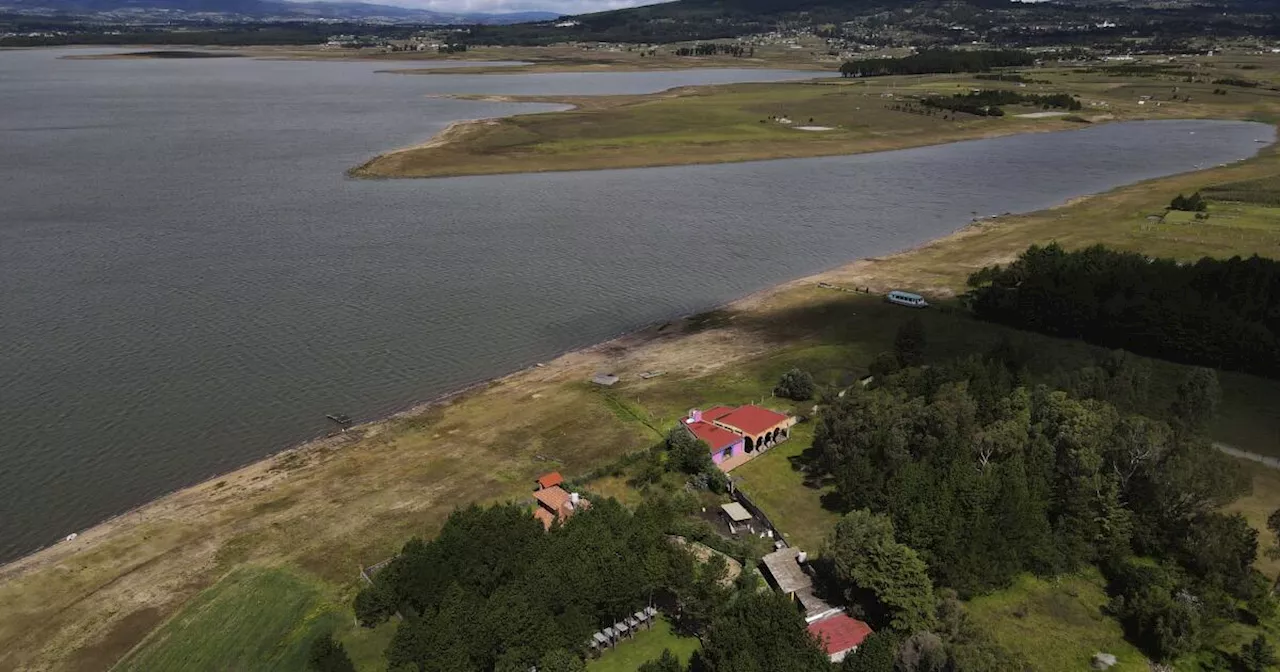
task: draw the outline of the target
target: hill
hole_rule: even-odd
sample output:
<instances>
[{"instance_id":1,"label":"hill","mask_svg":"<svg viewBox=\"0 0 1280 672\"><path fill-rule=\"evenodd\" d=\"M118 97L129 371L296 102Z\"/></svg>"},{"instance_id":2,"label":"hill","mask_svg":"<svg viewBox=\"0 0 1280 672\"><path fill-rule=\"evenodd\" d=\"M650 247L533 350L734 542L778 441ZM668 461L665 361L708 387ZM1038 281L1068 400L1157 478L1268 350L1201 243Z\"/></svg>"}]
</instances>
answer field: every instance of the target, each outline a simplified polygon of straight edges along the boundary
<instances>
[{"instance_id":1,"label":"hill","mask_svg":"<svg viewBox=\"0 0 1280 672\"><path fill-rule=\"evenodd\" d=\"M776 32L810 32L842 44L836 46L923 46L985 42L998 45L1023 46L1161 41L1201 37L1280 35L1271 0L1134 0L1123 4L1093 0L1054 0L1032 3L1003 0L680 0L673 2L575 16L555 23L526 24L474 30L472 43L533 45L578 41L661 43L729 38ZM1024 30L1034 24L1038 30Z\"/></svg>"}]
</instances>

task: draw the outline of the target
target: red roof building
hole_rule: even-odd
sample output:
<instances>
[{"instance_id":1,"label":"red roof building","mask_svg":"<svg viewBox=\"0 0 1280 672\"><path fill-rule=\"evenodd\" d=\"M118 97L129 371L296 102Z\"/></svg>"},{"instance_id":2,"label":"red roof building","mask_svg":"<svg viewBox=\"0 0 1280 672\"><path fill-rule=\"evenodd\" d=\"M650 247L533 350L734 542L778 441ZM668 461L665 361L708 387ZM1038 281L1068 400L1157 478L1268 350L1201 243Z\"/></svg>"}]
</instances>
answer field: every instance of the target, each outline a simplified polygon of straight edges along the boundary
<instances>
[{"instance_id":1,"label":"red roof building","mask_svg":"<svg viewBox=\"0 0 1280 672\"><path fill-rule=\"evenodd\" d=\"M742 437L728 430L705 421L688 422L685 427L698 439L707 443L713 453L717 453L740 442Z\"/></svg>"},{"instance_id":2,"label":"red roof building","mask_svg":"<svg viewBox=\"0 0 1280 672\"><path fill-rule=\"evenodd\" d=\"M786 424L790 418L786 415L753 405L745 405L713 419L715 423L735 430L744 435L751 436L759 435L772 430L776 427Z\"/></svg>"},{"instance_id":3,"label":"red roof building","mask_svg":"<svg viewBox=\"0 0 1280 672\"><path fill-rule=\"evenodd\" d=\"M557 471L555 472L551 472L538 477L536 481L539 489L543 489L561 485L564 480L561 474Z\"/></svg>"},{"instance_id":4,"label":"red roof building","mask_svg":"<svg viewBox=\"0 0 1280 672\"><path fill-rule=\"evenodd\" d=\"M841 612L809 624L808 631L821 642L832 663L839 663L851 652L855 651L873 631L868 624L853 618L846 613Z\"/></svg>"},{"instance_id":5,"label":"red roof building","mask_svg":"<svg viewBox=\"0 0 1280 672\"><path fill-rule=\"evenodd\" d=\"M701 412L701 419L708 422L712 422L734 411L736 408L724 406L716 406Z\"/></svg>"}]
</instances>

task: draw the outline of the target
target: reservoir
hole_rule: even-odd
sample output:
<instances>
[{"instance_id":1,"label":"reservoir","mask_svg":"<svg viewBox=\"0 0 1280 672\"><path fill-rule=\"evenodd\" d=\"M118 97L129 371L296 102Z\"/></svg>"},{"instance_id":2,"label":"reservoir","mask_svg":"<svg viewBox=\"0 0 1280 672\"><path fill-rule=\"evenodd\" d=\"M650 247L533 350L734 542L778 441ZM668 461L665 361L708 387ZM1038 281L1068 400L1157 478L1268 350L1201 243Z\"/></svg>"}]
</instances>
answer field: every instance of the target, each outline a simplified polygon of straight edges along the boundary
<instances>
[{"instance_id":1,"label":"reservoir","mask_svg":"<svg viewBox=\"0 0 1280 672\"><path fill-rule=\"evenodd\" d=\"M637 94L693 84L811 78L815 73L751 70L465 76L384 74L387 63L229 60L59 60L60 51L0 51L0 446L0 559L12 558L167 492L230 469L328 430L327 412L369 419L660 320L701 310L838 263L910 247L962 227L975 215L1035 210L1124 184L1250 157L1275 135L1270 126L1233 122L1175 121L1129 123L868 155L707 166L420 180L358 181L343 172L378 153L425 140L452 121L556 108L437 98L432 94Z\"/></svg>"}]
</instances>

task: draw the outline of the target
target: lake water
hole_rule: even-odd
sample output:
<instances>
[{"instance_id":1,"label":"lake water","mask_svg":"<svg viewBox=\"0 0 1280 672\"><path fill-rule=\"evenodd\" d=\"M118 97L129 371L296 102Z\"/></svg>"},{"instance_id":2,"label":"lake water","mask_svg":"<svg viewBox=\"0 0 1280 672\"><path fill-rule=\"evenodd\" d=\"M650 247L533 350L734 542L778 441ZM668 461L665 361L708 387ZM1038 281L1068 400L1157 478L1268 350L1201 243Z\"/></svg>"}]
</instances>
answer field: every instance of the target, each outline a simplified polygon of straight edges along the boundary
<instances>
[{"instance_id":1,"label":"lake water","mask_svg":"<svg viewBox=\"0 0 1280 672\"><path fill-rule=\"evenodd\" d=\"M369 419L655 321L690 313L847 260L899 250L952 231L977 214L1033 210L1126 183L1251 156L1274 134L1270 127L1246 123L1151 122L988 140L873 155L710 166L429 180L356 181L343 171L386 149L422 141L453 120L551 108L428 98L432 93L579 94L639 93L692 84L812 77L812 73L749 70L481 76L374 74L383 64L246 60L122 61L59 60L53 51L0 52L0 389L0 559L13 557L185 484L195 482L326 431L328 411Z\"/></svg>"}]
</instances>

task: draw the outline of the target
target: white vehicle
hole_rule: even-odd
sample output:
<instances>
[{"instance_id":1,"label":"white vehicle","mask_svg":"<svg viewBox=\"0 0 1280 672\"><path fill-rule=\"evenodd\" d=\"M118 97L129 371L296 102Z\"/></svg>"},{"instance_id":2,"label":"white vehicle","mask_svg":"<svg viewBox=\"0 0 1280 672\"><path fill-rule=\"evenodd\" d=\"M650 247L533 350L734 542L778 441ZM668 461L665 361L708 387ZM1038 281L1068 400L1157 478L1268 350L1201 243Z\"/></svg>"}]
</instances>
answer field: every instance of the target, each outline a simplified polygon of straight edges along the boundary
<instances>
[{"instance_id":1,"label":"white vehicle","mask_svg":"<svg viewBox=\"0 0 1280 672\"><path fill-rule=\"evenodd\" d=\"M886 300L896 304L916 308L924 308L929 306L928 302L921 296L916 294L902 291L895 290L888 293Z\"/></svg>"}]
</instances>

